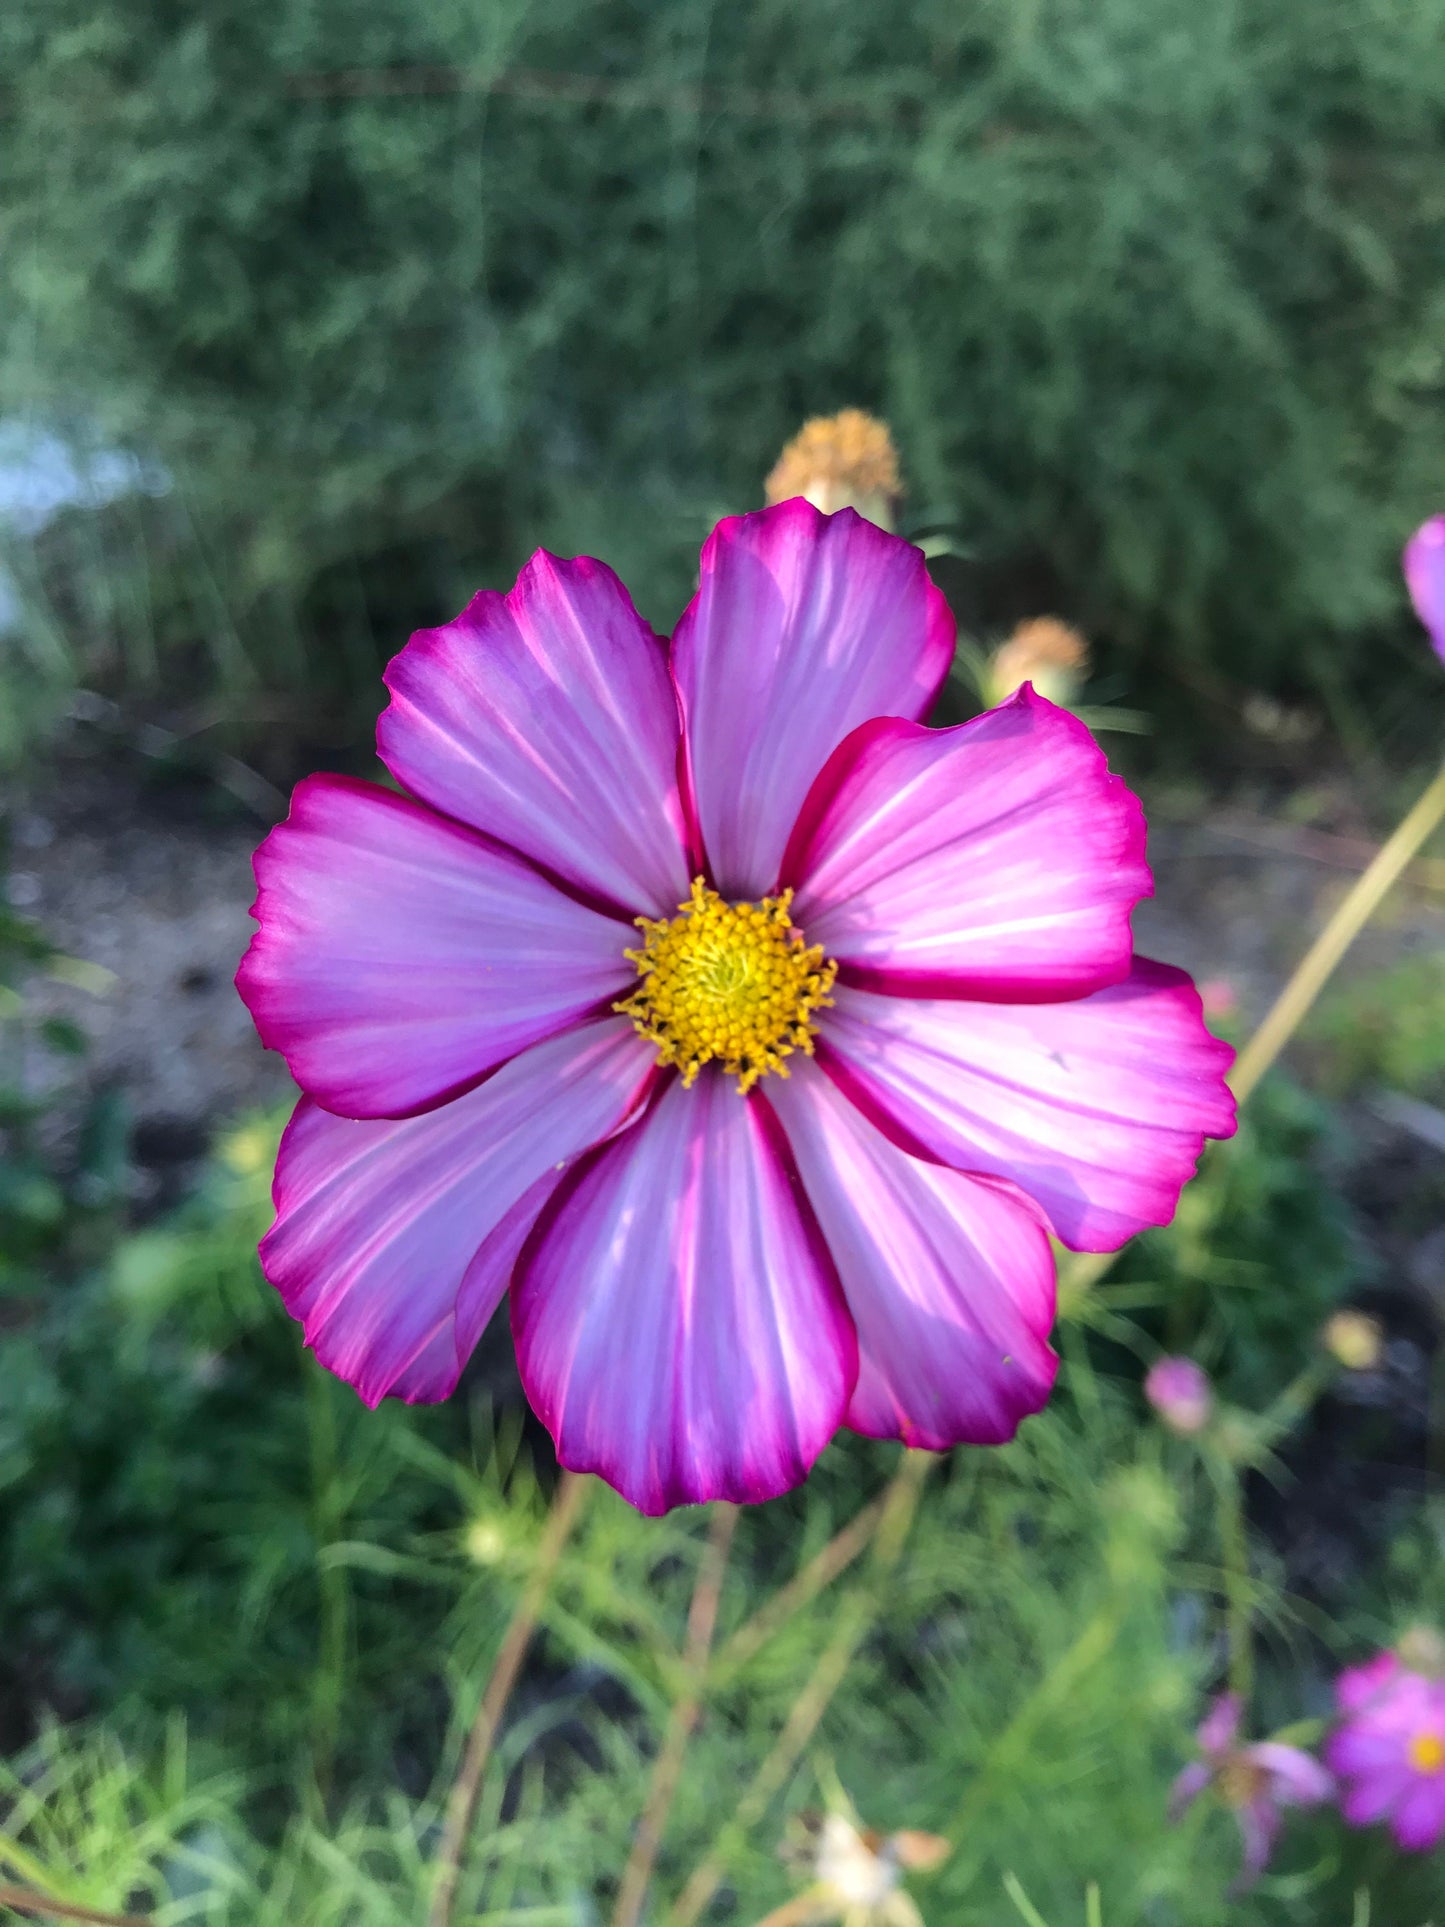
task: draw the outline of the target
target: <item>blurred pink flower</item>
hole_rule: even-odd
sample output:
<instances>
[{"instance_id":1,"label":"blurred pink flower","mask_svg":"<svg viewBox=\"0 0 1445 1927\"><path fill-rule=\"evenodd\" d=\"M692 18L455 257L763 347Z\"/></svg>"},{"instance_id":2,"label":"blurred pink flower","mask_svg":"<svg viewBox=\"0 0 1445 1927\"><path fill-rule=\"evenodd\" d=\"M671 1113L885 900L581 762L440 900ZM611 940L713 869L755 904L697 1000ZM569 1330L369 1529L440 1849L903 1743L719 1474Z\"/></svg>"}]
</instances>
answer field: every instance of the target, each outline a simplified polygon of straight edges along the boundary
<instances>
[{"instance_id":1,"label":"blurred pink flower","mask_svg":"<svg viewBox=\"0 0 1445 1927\"><path fill-rule=\"evenodd\" d=\"M1235 1893L1251 1886L1266 1866L1282 1824L1284 1807L1319 1805L1335 1793L1331 1774L1310 1755L1298 1748L1276 1742L1237 1743L1243 1705L1236 1694L1219 1695L1195 1734L1203 1759L1180 1772L1170 1794L1170 1815L1176 1821L1207 1786L1234 1812L1242 1835L1243 1859Z\"/></svg>"},{"instance_id":2,"label":"blurred pink flower","mask_svg":"<svg viewBox=\"0 0 1445 1927\"><path fill-rule=\"evenodd\" d=\"M797 1484L838 1425L928 1449L1005 1440L1046 1401L1054 1377L1052 1233L1071 1248L1102 1252L1171 1217L1205 1139L1233 1131L1227 1047L1210 1037L1186 974L1133 957L1130 914L1150 886L1141 809L1079 721L1029 692L955 729L922 727L953 658L953 621L917 549L857 516L795 501L721 522L703 549L700 587L668 646L644 622L604 564L537 554L508 595L481 593L453 623L417 634L389 666L378 753L405 793L329 776L308 779L256 857L258 929L237 980L266 1044L283 1052L304 1096L282 1141L262 1265L321 1360L365 1398L443 1399L507 1294L522 1380L566 1467L599 1473L646 1513L709 1498L762 1501Z\"/></svg>"},{"instance_id":3,"label":"blurred pink flower","mask_svg":"<svg viewBox=\"0 0 1445 1927\"><path fill-rule=\"evenodd\" d=\"M1436 652L1445 661L1445 515L1438 515L1426 521L1409 540L1403 553L1403 569L1408 590L1417 615L1429 634Z\"/></svg>"},{"instance_id":4,"label":"blurred pink flower","mask_svg":"<svg viewBox=\"0 0 1445 1927\"><path fill-rule=\"evenodd\" d=\"M1351 1825L1366 1826L1385 1819L1400 1847L1423 1852L1445 1838L1445 1680L1409 1670L1396 1652L1386 1651L1364 1665L1345 1671L1336 1682L1336 1701L1342 1717L1325 1750L1330 1767L1347 1787L1341 1803L1343 1815Z\"/></svg>"},{"instance_id":5,"label":"blurred pink flower","mask_svg":"<svg viewBox=\"0 0 1445 1927\"><path fill-rule=\"evenodd\" d=\"M1179 1435L1190 1436L1200 1433L1209 1422L1214 1410L1214 1394L1210 1378L1194 1360L1180 1356L1167 1356L1157 1360L1146 1376L1144 1387L1146 1397L1162 1421Z\"/></svg>"},{"instance_id":6,"label":"blurred pink flower","mask_svg":"<svg viewBox=\"0 0 1445 1927\"><path fill-rule=\"evenodd\" d=\"M1223 1018L1234 1014L1238 1007L1238 992L1233 982L1229 978L1217 977L1202 981L1199 986L1203 1011L1207 1018Z\"/></svg>"}]
</instances>

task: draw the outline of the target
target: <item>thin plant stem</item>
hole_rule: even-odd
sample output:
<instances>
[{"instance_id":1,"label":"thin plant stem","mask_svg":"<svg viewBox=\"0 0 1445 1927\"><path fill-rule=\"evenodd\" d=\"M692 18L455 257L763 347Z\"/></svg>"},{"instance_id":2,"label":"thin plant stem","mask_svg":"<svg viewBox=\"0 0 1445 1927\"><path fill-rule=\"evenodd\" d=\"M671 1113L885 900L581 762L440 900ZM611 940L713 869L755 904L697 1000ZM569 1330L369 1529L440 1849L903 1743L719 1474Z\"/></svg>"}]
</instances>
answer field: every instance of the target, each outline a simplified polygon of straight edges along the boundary
<instances>
[{"instance_id":1,"label":"thin plant stem","mask_svg":"<svg viewBox=\"0 0 1445 1927\"><path fill-rule=\"evenodd\" d=\"M338 1535L341 1523L334 1490L337 1473L335 1418L329 1383L318 1370L307 1373L307 1402L313 1496L313 1525L318 1547L317 1579L320 1609L319 1647L312 1701L312 1767L315 1799L324 1807L330 1790L344 1696L350 1621L350 1586L345 1568L320 1556Z\"/></svg>"},{"instance_id":2,"label":"thin plant stem","mask_svg":"<svg viewBox=\"0 0 1445 1927\"><path fill-rule=\"evenodd\" d=\"M898 1563L932 1459L930 1455L907 1450L887 1489L879 1516L869 1574L849 1592L840 1608L834 1633L789 1711L779 1737L750 1782L735 1811L689 1879L669 1915L670 1927L691 1927L706 1908L725 1877L730 1860L792 1772L842 1682L864 1638L876 1622L883 1585Z\"/></svg>"},{"instance_id":3,"label":"thin plant stem","mask_svg":"<svg viewBox=\"0 0 1445 1927\"><path fill-rule=\"evenodd\" d=\"M683 1687L672 1708L666 1731L653 1768L648 1793L621 1881L611 1927L637 1927L681 1774L686 1749L700 1712L710 1653L726 1566L738 1520L738 1506L726 1502L714 1505L708 1539L701 1558L690 1608L683 1658Z\"/></svg>"},{"instance_id":4,"label":"thin plant stem","mask_svg":"<svg viewBox=\"0 0 1445 1927\"><path fill-rule=\"evenodd\" d=\"M1292 1431L1338 1374L1338 1366L1328 1359L1320 1358L1309 1363L1289 1383L1258 1421L1256 1454Z\"/></svg>"},{"instance_id":5,"label":"thin plant stem","mask_svg":"<svg viewBox=\"0 0 1445 1927\"><path fill-rule=\"evenodd\" d=\"M1246 1707L1250 1701L1253 1681L1252 1612L1248 1551L1240 1477L1233 1463L1218 1460L1212 1468L1216 1492L1217 1518L1226 1613L1227 1666L1230 1689Z\"/></svg>"},{"instance_id":6,"label":"thin plant stem","mask_svg":"<svg viewBox=\"0 0 1445 1927\"><path fill-rule=\"evenodd\" d=\"M1108 1606L1089 1620L1051 1669L1030 1692L1007 1725L989 1746L984 1762L972 1776L948 1833L955 1840L967 1838L986 1799L991 1780L999 1764L1011 1761L1031 1742L1039 1725L1055 1705L1113 1649L1122 1629L1122 1615L1118 1607Z\"/></svg>"},{"instance_id":7,"label":"thin plant stem","mask_svg":"<svg viewBox=\"0 0 1445 1927\"><path fill-rule=\"evenodd\" d=\"M1341 902L1237 1060L1229 1081L1239 1102L1243 1103L1268 1071L1315 1002L1332 973L1399 877L1445 817L1445 769L1444 765Z\"/></svg>"},{"instance_id":8,"label":"thin plant stem","mask_svg":"<svg viewBox=\"0 0 1445 1927\"><path fill-rule=\"evenodd\" d=\"M709 1672L713 1680L731 1675L745 1666L772 1637L855 1560L871 1541L883 1512L884 1500L881 1496L864 1507L718 1649Z\"/></svg>"},{"instance_id":9,"label":"thin plant stem","mask_svg":"<svg viewBox=\"0 0 1445 1927\"><path fill-rule=\"evenodd\" d=\"M154 1916L120 1915L66 1902L20 1887L0 1884L0 1906L24 1913L93 1924L93 1927L154 1927Z\"/></svg>"},{"instance_id":10,"label":"thin plant stem","mask_svg":"<svg viewBox=\"0 0 1445 1927\"><path fill-rule=\"evenodd\" d=\"M1445 769L1443 765L1419 799L1378 851L1296 967L1271 1008L1238 1057L1228 1079L1238 1103L1242 1106L1271 1068L1308 1013L1341 960L1417 853L1445 818ZM1068 1308L1112 1269L1119 1253L1084 1254L1073 1258L1061 1280L1061 1309L1067 1316Z\"/></svg>"},{"instance_id":11,"label":"thin plant stem","mask_svg":"<svg viewBox=\"0 0 1445 1927\"><path fill-rule=\"evenodd\" d=\"M437 1866L437 1879L429 1916L429 1927L449 1927L462 1857L500 1722L529 1646L562 1551L580 1513L589 1482L580 1474L563 1472L528 1579L503 1638L469 1735L449 1801Z\"/></svg>"},{"instance_id":12,"label":"thin plant stem","mask_svg":"<svg viewBox=\"0 0 1445 1927\"><path fill-rule=\"evenodd\" d=\"M1028 1927L1048 1927L1028 1896L1016 1874L1007 1870L1002 1877L1002 1883L1006 1892Z\"/></svg>"}]
</instances>

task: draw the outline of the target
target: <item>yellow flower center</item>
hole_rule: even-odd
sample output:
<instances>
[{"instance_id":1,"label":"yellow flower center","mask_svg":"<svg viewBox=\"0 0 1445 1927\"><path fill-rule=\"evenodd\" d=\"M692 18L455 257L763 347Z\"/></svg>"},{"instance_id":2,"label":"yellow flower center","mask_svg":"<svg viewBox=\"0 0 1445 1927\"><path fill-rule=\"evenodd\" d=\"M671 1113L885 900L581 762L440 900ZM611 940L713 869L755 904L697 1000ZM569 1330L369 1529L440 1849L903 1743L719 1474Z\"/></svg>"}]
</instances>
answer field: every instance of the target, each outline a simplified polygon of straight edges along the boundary
<instances>
[{"instance_id":1,"label":"yellow flower center","mask_svg":"<svg viewBox=\"0 0 1445 1927\"><path fill-rule=\"evenodd\" d=\"M783 1059L797 1050L813 1055L816 1013L833 1002L828 995L836 976L837 963L824 960L822 945L807 946L790 921L791 889L757 903L728 904L699 877L692 882L690 897L672 920L635 919L645 938L642 947L624 952L637 968L641 980L631 996L613 1007L632 1019L639 1033L657 1046L660 1062L680 1069L684 1085L691 1085L704 1064L717 1061L745 1093L767 1072L789 1075Z\"/></svg>"},{"instance_id":2,"label":"yellow flower center","mask_svg":"<svg viewBox=\"0 0 1445 1927\"><path fill-rule=\"evenodd\" d=\"M1267 1783L1267 1775L1259 1765L1237 1753L1230 1756L1220 1768L1217 1784L1221 1798L1230 1806L1236 1808L1248 1805L1263 1792Z\"/></svg>"},{"instance_id":3,"label":"yellow flower center","mask_svg":"<svg viewBox=\"0 0 1445 1927\"><path fill-rule=\"evenodd\" d=\"M1417 1735L1412 1741L1409 1750L1409 1762L1415 1771L1425 1774L1435 1774L1445 1770L1445 1737L1435 1733L1428 1732Z\"/></svg>"}]
</instances>

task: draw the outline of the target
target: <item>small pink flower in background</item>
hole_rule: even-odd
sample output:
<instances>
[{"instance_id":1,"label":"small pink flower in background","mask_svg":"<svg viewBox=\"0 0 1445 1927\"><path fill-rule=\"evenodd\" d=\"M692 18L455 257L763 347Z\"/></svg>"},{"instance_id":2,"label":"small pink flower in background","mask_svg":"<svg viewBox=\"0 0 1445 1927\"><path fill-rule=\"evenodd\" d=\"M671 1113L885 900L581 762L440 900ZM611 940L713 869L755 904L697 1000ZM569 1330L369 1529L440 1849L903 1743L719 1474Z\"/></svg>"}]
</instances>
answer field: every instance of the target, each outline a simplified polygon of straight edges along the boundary
<instances>
[{"instance_id":1,"label":"small pink flower in background","mask_svg":"<svg viewBox=\"0 0 1445 1927\"><path fill-rule=\"evenodd\" d=\"M1348 1823L1361 1827L1386 1820L1398 1844L1407 1850L1426 1851L1445 1839L1445 1680L1410 1669L1397 1652L1387 1651L1365 1664L1342 1673L1335 1686L1341 1721L1327 1744L1325 1757L1346 1788L1340 1806Z\"/></svg>"},{"instance_id":2,"label":"small pink flower in background","mask_svg":"<svg viewBox=\"0 0 1445 1927\"><path fill-rule=\"evenodd\" d=\"M1445 661L1445 514L1428 519L1410 539L1403 553L1403 567L1406 583L1417 615L1429 634L1436 652Z\"/></svg>"},{"instance_id":3,"label":"small pink flower in background","mask_svg":"<svg viewBox=\"0 0 1445 1927\"><path fill-rule=\"evenodd\" d=\"M1207 1019L1226 1018L1235 1014L1239 1006L1239 999L1236 987L1229 978L1217 977L1202 981L1199 986L1202 1008Z\"/></svg>"},{"instance_id":4,"label":"small pink flower in background","mask_svg":"<svg viewBox=\"0 0 1445 1927\"><path fill-rule=\"evenodd\" d=\"M566 1467L600 1473L644 1512L714 1498L761 1501L797 1484L838 1426L928 1449L1005 1440L1046 1401L1054 1377L1051 1232L1072 1248L1101 1252L1170 1217L1206 1138L1233 1131L1227 1047L1209 1036L1187 976L1133 956L1129 915L1150 886L1141 810L1083 726L1030 691L956 729L921 726L953 658L953 622L916 549L859 517L794 501L720 523L703 550L700 587L669 646L651 632L604 564L537 554L508 595L483 593L451 624L417 634L389 667L378 754L407 794L332 777L309 778L256 857L258 930L237 979L264 1041L283 1053L304 1095L282 1142L262 1263L320 1360L368 1400L446 1398L499 1302L508 1295L522 1381Z\"/></svg>"},{"instance_id":5,"label":"small pink flower in background","mask_svg":"<svg viewBox=\"0 0 1445 1927\"><path fill-rule=\"evenodd\" d=\"M1145 1377L1145 1397L1164 1423L1181 1436L1193 1436L1203 1431L1214 1413L1214 1394L1210 1378L1194 1360L1180 1356L1167 1356L1157 1360Z\"/></svg>"},{"instance_id":6,"label":"small pink flower in background","mask_svg":"<svg viewBox=\"0 0 1445 1927\"><path fill-rule=\"evenodd\" d=\"M1177 1821L1194 1800L1209 1786L1235 1814L1243 1840L1242 1868L1234 1892L1251 1886L1266 1866L1289 1806L1316 1806L1331 1798L1335 1790L1331 1774L1311 1755L1295 1747L1268 1741L1239 1745L1242 1705L1238 1695L1227 1693L1217 1697L1195 1735L1203 1759L1183 1769L1170 1793L1170 1817Z\"/></svg>"}]
</instances>

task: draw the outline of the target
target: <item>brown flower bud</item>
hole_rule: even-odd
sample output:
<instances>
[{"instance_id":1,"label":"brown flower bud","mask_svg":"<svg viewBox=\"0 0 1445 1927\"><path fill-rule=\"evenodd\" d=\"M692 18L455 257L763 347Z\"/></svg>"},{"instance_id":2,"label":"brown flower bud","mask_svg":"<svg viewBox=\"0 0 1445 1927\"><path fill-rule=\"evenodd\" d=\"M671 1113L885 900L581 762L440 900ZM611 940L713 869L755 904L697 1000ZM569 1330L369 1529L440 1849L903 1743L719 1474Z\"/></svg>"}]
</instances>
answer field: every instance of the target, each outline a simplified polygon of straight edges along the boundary
<instances>
[{"instance_id":1,"label":"brown flower bud","mask_svg":"<svg viewBox=\"0 0 1445 1927\"><path fill-rule=\"evenodd\" d=\"M835 416L811 418L785 448L765 483L765 498L770 505L797 497L804 497L825 514L850 506L885 530L893 529L896 505L902 494L897 455L889 430L883 422L857 409L845 409Z\"/></svg>"},{"instance_id":2,"label":"brown flower bud","mask_svg":"<svg viewBox=\"0 0 1445 1927\"><path fill-rule=\"evenodd\" d=\"M1081 633L1056 617L1040 617L1020 623L993 655L989 665L988 698L991 706L1007 699L1025 682L1031 682L1039 695L1064 707L1074 699L1089 668L1089 649Z\"/></svg>"}]
</instances>

